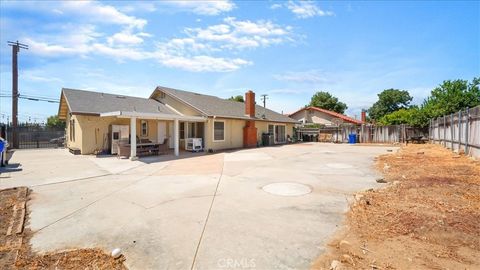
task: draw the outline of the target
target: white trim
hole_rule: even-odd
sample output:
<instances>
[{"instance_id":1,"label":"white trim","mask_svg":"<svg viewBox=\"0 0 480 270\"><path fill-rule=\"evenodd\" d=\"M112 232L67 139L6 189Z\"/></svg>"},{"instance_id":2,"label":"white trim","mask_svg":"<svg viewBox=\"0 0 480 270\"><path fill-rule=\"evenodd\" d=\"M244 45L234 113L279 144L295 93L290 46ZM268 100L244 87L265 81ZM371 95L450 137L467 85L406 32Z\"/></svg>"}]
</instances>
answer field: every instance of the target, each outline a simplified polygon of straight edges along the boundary
<instances>
[{"instance_id":1,"label":"white trim","mask_svg":"<svg viewBox=\"0 0 480 270\"><path fill-rule=\"evenodd\" d=\"M112 112L101 113L99 117L109 117L114 116L120 118L140 118L144 119L167 120L178 120L194 122L204 122L208 119L206 117L190 116L179 115L160 113L147 113L127 111L114 111Z\"/></svg>"},{"instance_id":2,"label":"white trim","mask_svg":"<svg viewBox=\"0 0 480 270\"><path fill-rule=\"evenodd\" d=\"M149 132L148 121L144 119L141 119L140 124L140 136L145 138L149 136ZM145 129L146 133L147 134L143 134L143 125L145 122L146 131Z\"/></svg>"},{"instance_id":3,"label":"white trim","mask_svg":"<svg viewBox=\"0 0 480 270\"><path fill-rule=\"evenodd\" d=\"M273 124L274 128L274 144L283 144L287 142L287 135L286 124ZM285 128L284 133L285 137L284 135L284 141L282 142L277 141L276 138L276 129L275 127L277 126L284 126Z\"/></svg>"},{"instance_id":4,"label":"white trim","mask_svg":"<svg viewBox=\"0 0 480 270\"><path fill-rule=\"evenodd\" d=\"M157 90L160 92L163 92L164 94L169 96L172 97L178 101L185 104L185 105L189 106L206 116L208 116L208 114L196 107L180 98L173 94L169 92L158 88L167 88L165 87L159 87L157 86L154 91L150 96L150 98L152 98Z\"/></svg>"},{"instance_id":5,"label":"white trim","mask_svg":"<svg viewBox=\"0 0 480 270\"><path fill-rule=\"evenodd\" d=\"M223 142L225 141L226 133L226 121L224 120L219 120L213 119L212 126L212 141L215 142ZM223 140L215 140L215 122L223 122L224 125Z\"/></svg>"},{"instance_id":6,"label":"white trim","mask_svg":"<svg viewBox=\"0 0 480 270\"><path fill-rule=\"evenodd\" d=\"M131 160L135 160L138 159L136 155L137 155L136 148L136 122L137 118L132 117L130 120L130 151L131 149L130 158Z\"/></svg>"}]
</instances>

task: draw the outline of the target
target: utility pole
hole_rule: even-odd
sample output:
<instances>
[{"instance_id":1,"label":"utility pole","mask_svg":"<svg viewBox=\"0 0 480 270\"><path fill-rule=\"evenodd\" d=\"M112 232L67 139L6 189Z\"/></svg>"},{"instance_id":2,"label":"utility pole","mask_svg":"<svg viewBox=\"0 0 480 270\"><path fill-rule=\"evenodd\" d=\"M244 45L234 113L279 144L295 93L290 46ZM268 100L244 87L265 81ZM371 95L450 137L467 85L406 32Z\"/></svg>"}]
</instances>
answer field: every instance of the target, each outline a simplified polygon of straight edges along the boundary
<instances>
[{"instance_id":1,"label":"utility pole","mask_svg":"<svg viewBox=\"0 0 480 270\"><path fill-rule=\"evenodd\" d=\"M12 128L13 126L12 133L12 140L13 148L18 149L19 145L18 136L17 137L18 131L17 129L18 125L18 96L19 98L18 89L18 71L17 56L20 49L28 49L28 45L20 43L19 44L18 40L15 42L8 41L7 44L12 47Z\"/></svg>"},{"instance_id":2,"label":"utility pole","mask_svg":"<svg viewBox=\"0 0 480 270\"><path fill-rule=\"evenodd\" d=\"M263 119L267 118L266 117L266 99L268 99L268 95L267 94L263 94L261 95L261 99L263 102L264 112L262 116Z\"/></svg>"},{"instance_id":3,"label":"utility pole","mask_svg":"<svg viewBox=\"0 0 480 270\"><path fill-rule=\"evenodd\" d=\"M267 94L263 94L262 96L261 94L261 99L263 102L263 107L266 108L266 99L268 99L268 95Z\"/></svg>"}]
</instances>

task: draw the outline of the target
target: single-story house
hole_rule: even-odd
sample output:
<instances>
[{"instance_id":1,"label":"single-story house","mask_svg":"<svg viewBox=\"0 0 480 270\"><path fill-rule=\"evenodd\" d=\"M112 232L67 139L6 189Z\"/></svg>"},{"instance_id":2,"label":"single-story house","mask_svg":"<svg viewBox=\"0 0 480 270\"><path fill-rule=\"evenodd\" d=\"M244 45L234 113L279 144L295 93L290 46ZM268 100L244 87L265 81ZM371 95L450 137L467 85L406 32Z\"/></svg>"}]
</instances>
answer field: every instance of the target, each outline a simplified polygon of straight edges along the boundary
<instances>
[{"instance_id":1,"label":"single-story house","mask_svg":"<svg viewBox=\"0 0 480 270\"><path fill-rule=\"evenodd\" d=\"M332 111L316 107L310 106L301 109L289 115L289 117L295 119L297 122L297 124L319 124L327 126L336 126L342 124L349 124L360 125L365 122L363 122L360 120L354 119L345 115ZM362 112L362 119L364 116L364 112Z\"/></svg>"},{"instance_id":2,"label":"single-story house","mask_svg":"<svg viewBox=\"0 0 480 270\"><path fill-rule=\"evenodd\" d=\"M257 146L261 140L263 133L270 133L274 135L274 144L282 144L287 142L287 136L292 137L294 125L297 121L289 117L255 104L255 92L249 91L245 94L245 102L232 101L213 96L158 86L148 98L143 98L64 88L62 89L58 114L59 118L66 121L66 146L83 154L90 154L100 151L107 151L111 149L112 133L112 126L120 125L127 128L130 138L137 138L137 140L131 140L131 158L136 158L137 154L136 149L138 138L153 142L163 143L167 139L169 147L174 149L174 153L178 155L180 149L185 149L188 138L201 138L203 149L208 150L218 150Z\"/></svg>"}]
</instances>

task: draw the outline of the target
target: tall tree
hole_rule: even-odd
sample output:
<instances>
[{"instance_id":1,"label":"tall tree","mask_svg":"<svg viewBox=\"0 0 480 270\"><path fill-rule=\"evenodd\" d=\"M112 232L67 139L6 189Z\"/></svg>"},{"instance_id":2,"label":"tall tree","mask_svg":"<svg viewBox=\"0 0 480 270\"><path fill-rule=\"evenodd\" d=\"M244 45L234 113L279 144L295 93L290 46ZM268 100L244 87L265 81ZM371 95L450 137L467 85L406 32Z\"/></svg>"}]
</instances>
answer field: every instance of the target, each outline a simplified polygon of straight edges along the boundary
<instances>
[{"instance_id":1,"label":"tall tree","mask_svg":"<svg viewBox=\"0 0 480 270\"><path fill-rule=\"evenodd\" d=\"M236 95L238 96L233 96L227 99L231 101L244 102L244 99L242 95Z\"/></svg>"},{"instance_id":2,"label":"tall tree","mask_svg":"<svg viewBox=\"0 0 480 270\"><path fill-rule=\"evenodd\" d=\"M58 115L53 115L49 117L48 116L46 126L49 127L55 127L64 128L66 127L66 123L58 118Z\"/></svg>"},{"instance_id":3,"label":"tall tree","mask_svg":"<svg viewBox=\"0 0 480 270\"><path fill-rule=\"evenodd\" d=\"M378 94L378 101L373 104L368 110L369 117L372 119L377 120L388 114L396 111L401 109L405 109L409 107L412 98L409 93L405 90L393 89L387 89Z\"/></svg>"},{"instance_id":4,"label":"tall tree","mask_svg":"<svg viewBox=\"0 0 480 270\"><path fill-rule=\"evenodd\" d=\"M474 78L470 84L467 80L447 80L431 91L431 95L426 99L422 105L422 108L428 117L433 118L456 112L467 108L471 108L480 105L480 91L479 87L480 83L480 78Z\"/></svg>"},{"instance_id":5,"label":"tall tree","mask_svg":"<svg viewBox=\"0 0 480 270\"><path fill-rule=\"evenodd\" d=\"M343 114L348 107L345 103L339 101L337 97L332 96L329 92L320 91L315 93L312 97L310 102L308 106L311 106L329 110L339 113Z\"/></svg>"}]
</instances>

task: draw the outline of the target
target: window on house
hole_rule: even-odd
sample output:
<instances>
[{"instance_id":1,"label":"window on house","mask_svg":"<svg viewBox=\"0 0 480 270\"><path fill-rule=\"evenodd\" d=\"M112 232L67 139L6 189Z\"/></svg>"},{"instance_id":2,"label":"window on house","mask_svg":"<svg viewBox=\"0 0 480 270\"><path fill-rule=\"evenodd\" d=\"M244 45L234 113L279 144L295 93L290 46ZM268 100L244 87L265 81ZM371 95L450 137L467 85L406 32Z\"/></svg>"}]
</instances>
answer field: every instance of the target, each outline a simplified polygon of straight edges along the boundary
<instances>
[{"instance_id":1,"label":"window on house","mask_svg":"<svg viewBox=\"0 0 480 270\"><path fill-rule=\"evenodd\" d=\"M183 122L181 122L179 127L180 139L184 139L185 137L185 123Z\"/></svg>"},{"instance_id":2,"label":"window on house","mask_svg":"<svg viewBox=\"0 0 480 270\"><path fill-rule=\"evenodd\" d=\"M224 141L225 139L225 122L221 121L214 121L214 141Z\"/></svg>"},{"instance_id":3,"label":"window on house","mask_svg":"<svg viewBox=\"0 0 480 270\"><path fill-rule=\"evenodd\" d=\"M274 133L274 125L268 125L268 133L273 135Z\"/></svg>"},{"instance_id":4,"label":"window on house","mask_svg":"<svg viewBox=\"0 0 480 270\"><path fill-rule=\"evenodd\" d=\"M70 141L74 142L75 140L75 120L73 119L71 120L70 121Z\"/></svg>"},{"instance_id":5,"label":"window on house","mask_svg":"<svg viewBox=\"0 0 480 270\"><path fill-rule=\"evenodd\" d=\"M141 120L141 136L143 137L147 137L148 135L148 122L145 120Z\"/></svg>"},{"instance_id":6,"label":"window on house","mask_svg":"<svg viewBox=\"0 0 480 270\"><path fill-rule=\"evenodd\" d=\"M286 141L285 126L283 125L275 125L275 142L278 143L285 143Z\"/></svg>"}]
</instances>

